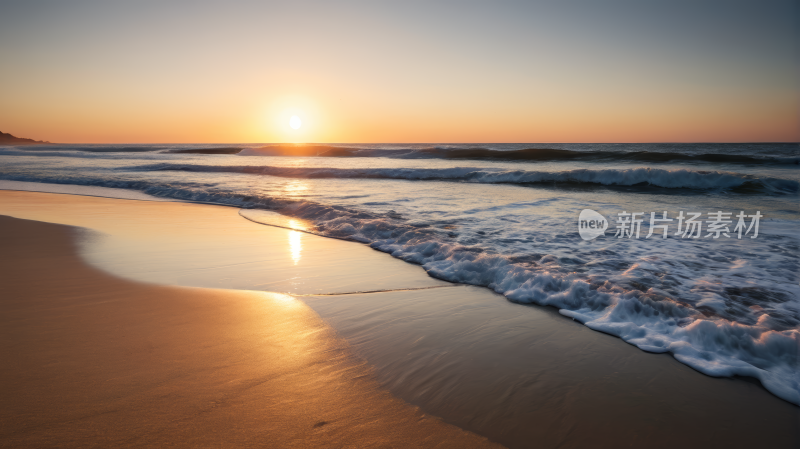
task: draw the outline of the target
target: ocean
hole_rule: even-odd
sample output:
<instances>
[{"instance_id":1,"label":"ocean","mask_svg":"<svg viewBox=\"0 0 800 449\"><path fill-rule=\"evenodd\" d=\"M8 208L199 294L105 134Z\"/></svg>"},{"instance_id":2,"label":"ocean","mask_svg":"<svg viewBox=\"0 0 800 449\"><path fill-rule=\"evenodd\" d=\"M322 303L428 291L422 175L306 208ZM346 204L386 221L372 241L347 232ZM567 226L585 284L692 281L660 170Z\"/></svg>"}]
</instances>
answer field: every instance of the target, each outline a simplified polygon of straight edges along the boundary
<instances>
[{"instance_id":1,"label":"ocean","mask_svg":"<svg viewBox=\"0 0 800 449\"><path fill-rule=\"evenodd\" d=\"M490 288L516 303L549 306L595 330L614 335L648 352L671 352L677 360L711 376L754 376L773 394L800 405L800 151L796 144L334 144L298 146L253 144L111 145L49 145L0 148L0 180L121 188L157 197L237 206L243 219L361 243L424 268L433 278ZM582 211L593 211L607 229L591 240L578 229Z\"/></svg>"}]
</instances>

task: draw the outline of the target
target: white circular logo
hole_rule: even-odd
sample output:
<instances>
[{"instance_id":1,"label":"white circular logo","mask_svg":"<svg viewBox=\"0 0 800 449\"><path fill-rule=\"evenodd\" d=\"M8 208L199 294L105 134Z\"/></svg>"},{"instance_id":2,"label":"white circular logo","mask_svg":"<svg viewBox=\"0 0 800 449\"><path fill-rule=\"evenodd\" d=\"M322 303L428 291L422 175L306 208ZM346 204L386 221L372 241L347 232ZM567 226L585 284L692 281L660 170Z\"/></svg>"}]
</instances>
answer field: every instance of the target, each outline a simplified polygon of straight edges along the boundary
<instances>
[{"instance_id":1,"label":"white circular logo","mask_svg":"<svg viewBox=\"0 0 800 449\"><path fill-rule=\"evenodd\" d=\"M605 233L605 231L608 227L608 221L602 215L595 211L587 209L581 211L579 218L579 234L583 240L591 240Z\"/></svg>"}]
</instances>

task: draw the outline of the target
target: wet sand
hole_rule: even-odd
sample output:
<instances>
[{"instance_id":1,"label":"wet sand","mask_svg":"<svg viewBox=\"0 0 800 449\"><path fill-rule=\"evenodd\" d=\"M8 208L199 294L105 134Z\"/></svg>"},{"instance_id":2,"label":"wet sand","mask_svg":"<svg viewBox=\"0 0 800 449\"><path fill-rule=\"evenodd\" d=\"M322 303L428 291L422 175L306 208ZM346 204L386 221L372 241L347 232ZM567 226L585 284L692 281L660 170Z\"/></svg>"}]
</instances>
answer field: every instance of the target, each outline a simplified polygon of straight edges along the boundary
<instances>
[{"instance_id":1,"label":"wet sand","mask_svg":"<svg viewBox=\"0 0 800 449\"><path fill-rule=\"evenodd\" d=\"M153 286L117 279L85 264L77 255L75 228L0 217L0 359L0 447L493 447L485 439L425 415L379 388L369 367L351 356L347 345L304 304L288 295L253 292Z\"/></svg>"},{"instance_id":2,"label":"wet sand","mask_svg":"<svg viewBox=\"0 0 800 449\"><path fill-rule=\"evenodd\" d=\"M422 269L360 245L253 223L241 218L233 208L181 203L158 203L21 192L0 192L0 214L87 227L103 232L81 234L82 255L91 265L127 279L173 285L271 290L297 295L348 341L355 354L374 368L379 384L398 397L446 421L511 447L752 447L793 448L800 444L800 408L775 397L752 380L711 378L682 365L666 354L648 354L614 337L595 332L556 313L554 309L513 304L486 289L448 284L428 277ZM342 294L382 289L395 290L387 293Z\"/></svg>"},{"instance_id":3,"label":"wet sand","mask_svg":"<svg viewBox=\"0 0 800 449\"><path fill-rule=\"evenodd\" d=\"M676 361L671 355L647 353L615 337L600 333L559 314L556 309L510 303L505 298L480 287L462 286L447 289L340 296L314 296L301 298L348 340L355 353L375 367L379 382L397 396L453 423L513 448L537 447L548 448L786 448L800 448L800 408L769 393L756 380L743 378L712 378Z\"/></svg>"},{"instance_id":4,"label":"wet sand","mask_svg":"<svg viewBox=\"0 0 800 449\"><path fill-rule=\"evenodd\" d=\"M167 285L254 290L299 294L311 294L437 287L449 287L453 284L428 277L419 267L392 258L362 245L254 223L240 216L236 208L177 202L134 201L84 196L0 190L0 215L87 228L98 231L81 235L81 255L94 266L112 274L139 281ZM297 220L291 220L292 225L302 229L304 224Z\"/></svg>"}]
</instances>

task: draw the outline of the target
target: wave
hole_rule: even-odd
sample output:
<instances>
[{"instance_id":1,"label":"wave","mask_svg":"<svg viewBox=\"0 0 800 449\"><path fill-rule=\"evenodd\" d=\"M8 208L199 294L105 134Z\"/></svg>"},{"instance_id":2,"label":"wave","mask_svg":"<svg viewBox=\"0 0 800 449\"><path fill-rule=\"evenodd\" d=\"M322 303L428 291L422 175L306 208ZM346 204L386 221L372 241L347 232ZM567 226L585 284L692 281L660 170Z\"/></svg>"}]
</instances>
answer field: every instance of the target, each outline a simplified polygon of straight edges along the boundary
<instances>
[{"instance_id":1,"label":"wave","mask_svg":"<svg viewBox=\"0 0 800 449\"><path fill-rule=\"evenodd\" d=\"M538 162L581 161L662 163L713 163L757 165L800 165L796 144L747 145L704 145L705 149L720 152L701 152L699 145L645 145L651 150L639 150L643 146L600 144L586 145L586 149L544 148L519 148L519 143L507 148L487 148L462 145L435 146L386 144L354 145L307 144L276 144L257 147L252 145L236 144L221 147L183 144L107 145L48 144L32 146L6 147L1 151L16 150L24 154L46 154L65 152L92 153L153 153L194 154L237 154L243 156L363 158L378 157L404 159L430 159Z\"/></svg>"},{"instance_id":2,"label":"wave","mask_svg":"<svg viewBox=\"0 0 800 449\"><path fill-rule=\"evenodd\" d=\"M244 148L240 147L209 147L185 148L186 145L149 145L131 146L109 145L39 145L35 146L22 146L0 147L0 154L19 155L60 156L66 153L158 153L214 154L237 154Z\"/></svg>"},{"instance_id":3,"label":"wave","mask_svg":"<svg viewBox=\"0 0 800 449\"><path fill-rule=\"evenodd\" d=\"M446 159L480 159L530 161L560 161L583 160L648 162L652 163L675 162L707 162L741 164L800 164L800 157L756 157L738 154L725 154L713 153L693 154L670 152L633 151L580 151L560 149L528 149L505 151L498 151L480 148L470 149L442 149L434 148L419 151L423 154Z\"/></svg>"},{"instance_id":4,"label":"wave","mask_svg":"<svg viewBox=\"0 0 800 449\"><path fill-rule=\"evenodd\" d=\"M513 161L617 161L659 163L676 162L704 162L738 164L800 165L800 157L753 156L742 154L704 153L697 154L676 152L644 151L616 151L612 150L592 151L582 151L563 149L541 148L532 148L513 150L498 150L483 148L453 148L445 147L393 149L381 148L364 148L324 145L272 145L264 147L243 149L239 154L245 156L284 156L307 157L382 157L412 159L428 158L447 159Z\"/></svg>"},{"instance_id":5,"label":"wave","mask_svg":"<svg viewBox=\"0 0 800 449\"><path fill-rule=\"evenodd\" d=\"M93 145L67 145L50 144L44 145L18 147L8 147L3 150L11 149L17 150L22 154L55 153L66 151L76 151L92 153L140 153L153 152L168 149L168 147L163 147L148 145L150 146Z\"/></svg>"},{"instance_id":6,"label":"wave","mask_svg":"<svg viewBox=\"0 0 800 449\"><path fill-rule=\"evenodd\" d=\"M263 147L245 149L238 154L245 156L277 156L300 157L368 157L373 156L373 152L380 152L385 150L375 149L364 149L325 145L271 145ZM400 150L404 154L414 150Z\"/></svg>"},{"instance_id":7,"label":"wave","mask_svg":"<svg viewBox=\"0 0 800 449\"><path fill-rule=\"evenodd\" d=\"M222 148L210 148L188 149L181 149L169 150L168 153L189 154L237 154L243 150L243 148L233 147L224 147Z\"/></svg>"},{"instance_id":8,"label":"wave","mask_svg":"<svg viewBox=\"0 0 800 449\"><path fill-rule=\"evenodd\" d=\"M617 336L647 352L670 352L681 362L711 376L745 376L757 378L771 393L800 406L800 371L797 349L800 342L800 317L771 312L752 318L709 314L705 309L709 301L670 296L656 288L637 288L610 278L586 277L579 273L558 271L556 256L545 255L527 263L516 261L513 256L497 254L479 247L461 245L450 240L440 231L408 225L387 216L380 216L317 204L309 201L299 201L273 209L283 214L307 220L315 224L313 233L361 242L404 261L420 265L433 277L448 281L486 287L502 294L511 302L557 307L561 314L574 319L593 329ZM253 221L269 224L269 220L260 220L258 209L240 210L241 215ZM687 248L675 248L677 253Z\"/></svg>"},{"instance_id":9,"label":"wave","mask_svg":"<svg viewBox=\"0 0 800 449\"><path fill-rule=\"evenodd\" d=\"M0 156L35 157L50 157L95 160L133 160L137 159L158 161L159 160L169 160L170 156L163 151L136 151L132 152L126 151L84 151L72 149L39 149L35 151L29 151L17 148L2 148L0 151ZM174 155L173 158L177 158L181 155Z\"/></svg>"},{"instance_id":10,"label":"wave","mask_svg":"<svg viewBox=\"0 0 800 449\"><path fill-rule=\"evenodd\" d=\"M743 192L796 193L800 188L800 182L781 178L761 177L737 173L713 171L669 170L649 168L621 169L580 169L556 172L516 170L498 170L464 167L436 169L408 168L376 168L354 169L297 167L200 165L162 163L136 167L131 170L150 171L176 171L250 174L294 178L384 179L463 182L493 184L515 184L519 185L556 183L613 186L651 186L670 189L709 189L732 190Z\"/></svg>"}]
</instances>

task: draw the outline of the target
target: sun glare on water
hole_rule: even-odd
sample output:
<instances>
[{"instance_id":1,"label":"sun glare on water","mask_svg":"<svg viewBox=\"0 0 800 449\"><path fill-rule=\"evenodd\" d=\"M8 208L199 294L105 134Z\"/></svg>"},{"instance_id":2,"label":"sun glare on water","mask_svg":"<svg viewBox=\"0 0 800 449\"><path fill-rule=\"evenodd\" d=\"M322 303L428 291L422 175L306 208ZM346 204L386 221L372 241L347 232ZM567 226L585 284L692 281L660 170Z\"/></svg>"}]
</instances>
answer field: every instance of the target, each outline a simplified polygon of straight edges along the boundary
<instances>
[{"instance_id":1,"label":"sun glare on water","mask_svg":"<svg viewBox=\"0 0 800 449\"><path fill-rule=\"evenodd\" d=\"M298 116L294 115L296 116L292 116L289 122L290 126L294 129L298 129L301 127L302 123L301 119Z\"/></svg>"}]
</instances>

